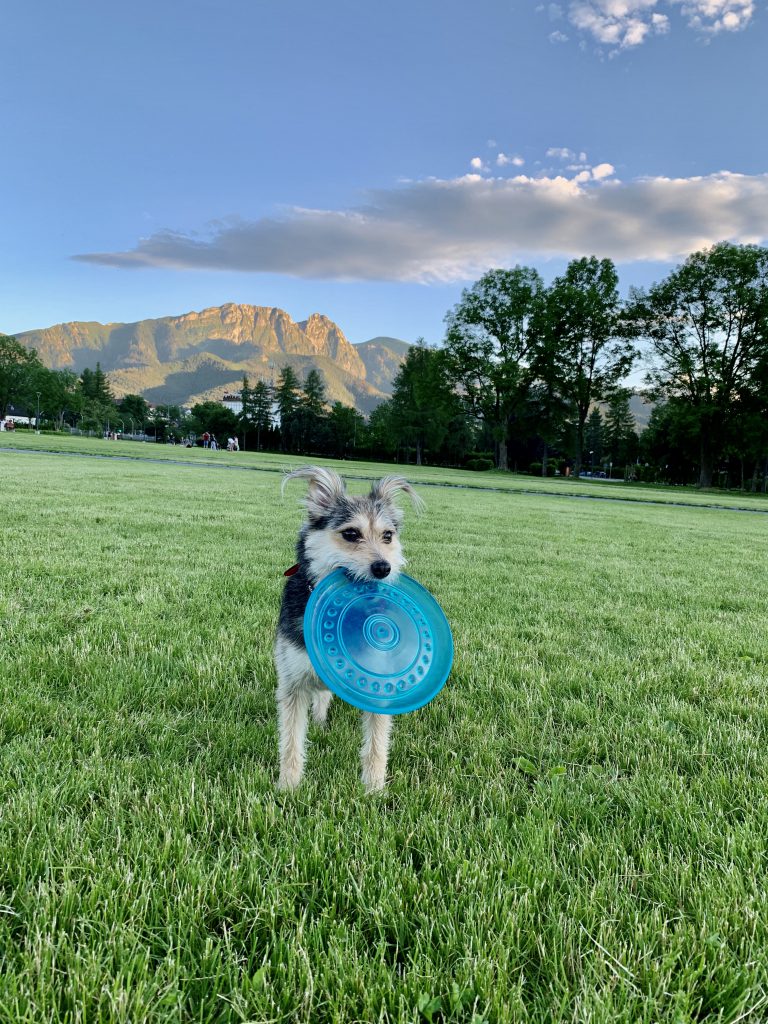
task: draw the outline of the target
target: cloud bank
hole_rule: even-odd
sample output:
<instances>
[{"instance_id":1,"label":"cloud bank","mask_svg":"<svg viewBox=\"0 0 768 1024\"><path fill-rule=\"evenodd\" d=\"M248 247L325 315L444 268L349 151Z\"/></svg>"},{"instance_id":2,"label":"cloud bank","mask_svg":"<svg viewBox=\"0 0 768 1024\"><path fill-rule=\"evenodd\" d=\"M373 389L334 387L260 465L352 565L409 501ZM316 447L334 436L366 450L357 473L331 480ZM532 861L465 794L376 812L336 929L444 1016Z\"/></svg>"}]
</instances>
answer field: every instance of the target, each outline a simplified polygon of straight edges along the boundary
<instances>
[{"instance_id":1,"label":"cloud bank","mask_svg":"<svg viewBox=\"0 0 768 1024\"><path fill-rule=\"evenodd\" d=\"M569 178L564 176L499 178L470 174L454 179L428 179L370 193L364 206L342 210L290 209L280 216L216 223L204 234L163 231L142 240L131 251L77 255L74 259L119 268L176 268L270 273L317 279L434 282L468 280L492 266L509 265L521 259L599 255L623 262L646 260L673 261L721 239L753 244L768 239L768 174L750 176L726 172L691 178L647 178L618 182L609 163Z\"/></svg>"},{"instance_id":2,"label":"cloud bank","mask_svg":"<svg viewBox=\"0 0 768 1024\"><path fill-rule=\"evenodd\" d=\"M638 46L651 36L668 32L671 26L670 15L674 12L681 14L689 27L701 34L708 35L742 30L750 23L755 11L755 0L571 0L567 7L567 19L577 29L590 36L600 45L623 51ZM550 21L563 16L559 5L550 4ZM565 41L566 37L558 30L549 37L554 41Z\"/></svg>"}]
</instances>

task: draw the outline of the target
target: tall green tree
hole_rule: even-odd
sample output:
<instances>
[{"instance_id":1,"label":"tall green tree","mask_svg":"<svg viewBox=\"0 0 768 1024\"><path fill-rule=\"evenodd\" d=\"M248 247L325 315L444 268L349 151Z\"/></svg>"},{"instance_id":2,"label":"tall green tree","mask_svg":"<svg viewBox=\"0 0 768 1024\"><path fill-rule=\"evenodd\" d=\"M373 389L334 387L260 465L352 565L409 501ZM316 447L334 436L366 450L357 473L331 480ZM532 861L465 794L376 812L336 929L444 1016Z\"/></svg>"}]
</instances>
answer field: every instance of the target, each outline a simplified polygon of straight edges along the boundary
<instances>
[{"instance_id":1,"label":"tall green tree","mask_svg":"<svg viewBox=\"0 0 768 1024\"><path fill-rule=\"evenodd\" d=\"M563 396L571 407L573 426L574 471L576 476L580 473L585 442L586 422L593 404L608 399L631 369L637 353L631 339L632 332L625 319L618 292L618 277L612 260L587 257L570 261L564 275L556 278L547 295L548 317L561 354Z\"/></svg>"},{"instance_id":2,"label":"tall green tree","mask_svg":"<svg viewBox=\"0 0 768 1024\"><path fill-rule=\"evenodd\" d=\"M299 439L300 383L295 372L290 365L286 365L280 372L275 390L275 399L280 421L281 447L283 451L295 450Z\"/></svg>"},{"instance_id":3,"label":"tall green tree","mask_svg":"<svg viewBox=\"0 0 768 1024\"><path fill-rule=\"evenodd\" d=\"M508 466L508 442L531 383L530 365L533 343L531 323L543 294L543 283L537 271L526 267L517 267L512 270L491 270L463 293L460 301L446 316L446 345L452 372L470 409L490 426L498 447L498 468L507 470Z\"/></svg>"},{"instance_id":4,"label":"tall green tree","mask_svg":"<svg viewBox=\"0 0 768 1024\"><path fill-rule=\"evenodd\" d=\"M84 398L105 405L114 404L114 397L111 391L108 380L98 361L95 370L86 367L81 374L81 388Z\"/></svg>"},{"instance_id":5,"label":"tall green tree","mask_svg":"<svg viewBox=\"0 0 768 1024\"><path fill-rule=\"evenodd\" d=\"M604 424L602 415L599 408L595 406L590 413L587 419L585 431L585 452L589 453L589 465L590 471L594 471L595 467L600 465L602 461L604 444Z\"/></svg>"},{"instance_id":6,"label":"tall green tree","mask_svg":"<svg viewBox=\"0 0 768 1024\"><path fill-rule=\"evenodd\" d=\"M374 454L381 457L389 458L394 456L399 444L396 432L392 400L390 399L382 402L374 408L369 417L367 428L368 441Z\"/></svg>"},{"instance_id":7,"label":"tall green tree","mask_svg":"<svg viewBox=\"0 0 768 1024\"><path fill-rule=\"evenodd\" d=\"M353 451L357 444L363 441L365 430L365 421L362 415L355 409L336 400L331 407L327 419L329 441L336 457L343 458Z\"/></svg>"},{"instance_id":8,"label":"tall green tree","mask_svg":"<svg viewBox=\"0 0 768 1024\"><path fill-rule=\"evenodd\" d=\"M251 391L250 412L250 420L251 426L256 432L256 438L257 450L261 448L262 440L272 428L272 410L274 399L271 387L263 380L258 380Z\"/></svg>"},{"instance_id":9,"label":"tall green tree","mask_svg":"<svg viewBox=\"0 0 768 1024\"><path fill-rule=\"evenodd\" d=\"M303 385L298 415L299 419L300 443L303 450L307 451L321 449L326 441L327 425L327 403L325 383L322 374L318 369L312 368L309 372Z\"/></svg>"},{"instance_id":10,"label":"tall green tree","mask_svg":"<svg viewBox=\"0 0 768 1024\"><path fill-rule=\"evenodd\" d=\"M66 419L72 422L80 409L80 397L78 389L78 377L72 370L51 370L41 367L35 377L35 390L40 392L40 400L41 410L47 419L54 422L58 429L62 429Z\"/></svg>"},{"instance_id":11,"label":"tall green tree","mask_svg":"<svg viewBox=\"0 0 768 1024\"><path fill-rule=\"evenodd\" d=\"M630 392L620 387L613 395L610 400L606 417L604 434L605 438L606 453L611 464L617 466L624 466L636 456L638 444L638 438L635 420L630 408Z\"/></svg>"},{"instance_id":12,"label":"tall green tree","mask_svg":"<svg viewBox=\"0 0 768 1024\"><path fill-rule=\"evenodd\" d=\"M409 349L395 377L391 402L392 424L399 440L416 448L416 465L421 465L425 449L438 450L445 439L452 419L457 413L458 400L449 373L449 358L444 351L430 348L424 345L422 338Z\"/></svg>"},{"instance_id":13,"label":"tall green tree","mask_svg":"<svg viewBox=\"0 0 768 1024\"><path fill-rule=\"evenodd\" d=\"M768 342L768 248L722 243L693 254L660 283L645 291L633 291L630 312L639 334L650 342L654 363L647 378L651 396L666 402L675 399L687 402L697 423L699 472L699 486L711 487L716 460L731 436L743 404L758 401L762 385L758 368L766 357Z\"/></svg>"},{"instance_id":14,"label":"tall green tree","mask_svg":"<svg viewBox=\"0 0 768 1024\"><path fill-rule=\"evenodd\" d=\"M567 430L571 406L567 397L568 353L563 341L564 332L561 324L559 304L552 300L550 291L546 291L536 306L531 322L532 348L530 363L531 384L528 390L528 411L533 428L540 439L542 470L542 475L547 476L550 450L561 442Z\"/></svg>"},{"instance_id":15,"label":"tall green tree","mask_svg":"<svg viewBox=\"0 0 768 1024\"><path fill-rule=\"evenodd\" d=\"M12 404L25 404L31 400L35 382L44 368L36 352L25 347L14 338L0 334L0 418L5 418L8 408Z\"/></svg>"}]
</instances>

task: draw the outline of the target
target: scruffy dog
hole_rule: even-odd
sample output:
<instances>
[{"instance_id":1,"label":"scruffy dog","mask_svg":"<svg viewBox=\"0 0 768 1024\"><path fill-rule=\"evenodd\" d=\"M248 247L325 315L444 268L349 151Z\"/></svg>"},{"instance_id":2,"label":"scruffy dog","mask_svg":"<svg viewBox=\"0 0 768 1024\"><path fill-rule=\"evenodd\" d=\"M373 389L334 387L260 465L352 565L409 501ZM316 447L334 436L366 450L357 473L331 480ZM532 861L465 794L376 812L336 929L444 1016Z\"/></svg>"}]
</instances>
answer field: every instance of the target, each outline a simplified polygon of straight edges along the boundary
<instances>
[{"instance_id":1,"label":"scruffy dog","mask_svg":"<svg viewBox=\"0 0 768 1024\"><path fill-rule=\"evenodd\" d=\"M282 485L296 478L310 481L305 503L307 519L301 528L297 544L298 565L292 569L284 590L277 631L275 657L278 680L277 692L280 764L279 789L294 789L302 779L310 704L314 722L324 727L332 695L313 671L304 643L303 616L312 589L323 577L340 566L361 580L395 579L406 562L401 549L399 534L403 513L393 502L399 491L407 493L418 510L423 503L406 480L390 475L373 484L367 496L348 495L343 479L332 470L309 466L287 473ZM392 718L363 711L362 780L368 792L380 791L385 785Z\"/></svg>"}]
</instances>

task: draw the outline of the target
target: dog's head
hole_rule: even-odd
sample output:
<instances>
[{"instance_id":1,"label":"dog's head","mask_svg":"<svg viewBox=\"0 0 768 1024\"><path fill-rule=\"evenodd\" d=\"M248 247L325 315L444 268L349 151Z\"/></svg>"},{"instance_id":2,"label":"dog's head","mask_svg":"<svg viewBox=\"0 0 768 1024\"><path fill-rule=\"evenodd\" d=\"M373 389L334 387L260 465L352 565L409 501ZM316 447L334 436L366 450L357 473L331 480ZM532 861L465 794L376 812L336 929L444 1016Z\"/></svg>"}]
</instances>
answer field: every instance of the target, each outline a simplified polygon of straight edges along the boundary
<instances>
[{"instance_id":1,"label":"dog's head","mask_svg":"<svg viewBox=\"0 0 768 1024\"><path fill-rule=\"evenodd\" d=\"M424 504L407 481L397 476L388 476L374 483L367 495L349 495L341 477L331 469L309 466L292 471L285 476L283 486L292 479L306 479L310 483L304 504L307 512L307 521L302 529L302 540L310 574L317 581L335 568L344 568L360 580L395 579L406 562L402 552L400 535L403 513L394 501L400 492L407 494L418 511Z\"/></svg>"}]
</instances>

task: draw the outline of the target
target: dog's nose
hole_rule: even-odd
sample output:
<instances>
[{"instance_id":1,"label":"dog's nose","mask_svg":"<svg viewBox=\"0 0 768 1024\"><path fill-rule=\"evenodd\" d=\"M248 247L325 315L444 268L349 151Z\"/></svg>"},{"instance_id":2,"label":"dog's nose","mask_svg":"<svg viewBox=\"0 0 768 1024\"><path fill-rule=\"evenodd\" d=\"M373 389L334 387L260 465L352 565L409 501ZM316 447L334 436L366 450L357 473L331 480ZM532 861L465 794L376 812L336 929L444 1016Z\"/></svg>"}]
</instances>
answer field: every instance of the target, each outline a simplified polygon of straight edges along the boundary
<instances>
[{"instance_id":1,"label":"dog's nose","mask_svg":"<svg viewBox=\"0 0 768 1024\"><path fill-rule=\"evenodd\" d=\"M391 566L386 560L377 560L371 564L371 571L374 577L378 579L383 579L389 575L391 571Z\"/></svg>"}]
</instances>

